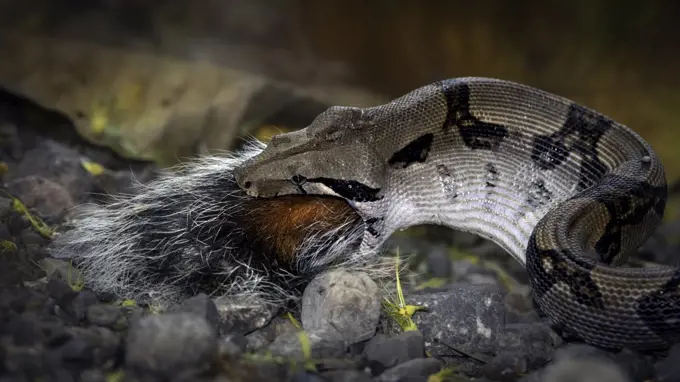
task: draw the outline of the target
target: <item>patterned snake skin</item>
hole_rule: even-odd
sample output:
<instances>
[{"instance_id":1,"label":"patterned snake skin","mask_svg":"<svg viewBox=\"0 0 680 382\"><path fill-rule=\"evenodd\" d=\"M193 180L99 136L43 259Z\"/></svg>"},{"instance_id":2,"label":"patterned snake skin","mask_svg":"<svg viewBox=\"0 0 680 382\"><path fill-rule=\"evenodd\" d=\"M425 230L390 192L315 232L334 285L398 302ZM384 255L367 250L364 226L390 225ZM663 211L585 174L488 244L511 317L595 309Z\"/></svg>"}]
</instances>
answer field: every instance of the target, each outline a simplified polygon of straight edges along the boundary
<instances>
[{"instance_id":1,"label":"patterned snake skin","mask_svg":"<svg viewBox=\"0 0 680 382\"><path fill-rule=\"evenodd\" d=\"M262 153L235 170L238 185L252 196L267 197L288 194L330 194L346 199L364 220L365 232L357 256L373 256L392 232L417 224L438 224L478 234L499 244L526 267L538 306L555 325L589 343L606 348L663 349L680 339L680 267L622 268L623 264L656 228L663 215L667 194L665 174L659 159L645 140L628 128L596 112L564 98L518 83L486 78L461 78L441 81L413 91L385 105L369 108L333 107L318 116L306 129L276 136Z\"/></svg>"}]
</instances>

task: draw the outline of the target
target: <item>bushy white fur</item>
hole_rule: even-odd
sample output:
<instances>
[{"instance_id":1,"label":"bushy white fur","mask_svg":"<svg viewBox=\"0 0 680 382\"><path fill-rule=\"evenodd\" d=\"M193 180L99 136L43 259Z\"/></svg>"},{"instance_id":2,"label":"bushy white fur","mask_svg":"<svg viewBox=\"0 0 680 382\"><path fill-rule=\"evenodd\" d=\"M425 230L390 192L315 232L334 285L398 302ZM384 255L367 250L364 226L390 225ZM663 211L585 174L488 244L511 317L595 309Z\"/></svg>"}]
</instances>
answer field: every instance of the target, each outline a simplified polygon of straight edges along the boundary
<instances>
[{"instance_id":1,"label":"bushy white fur","mask_svg":"<svg viewBox=\"0 0 680 382\"><path fill-rule=\"evenodd\" d=\"M360 240L363 233L363 226L352 219L330 231L308 237L299 251L293 274L278 269L253 267L253 259L259 254L250 252L233 218L249 214L242 202L247 196L234 184L232 171L236 166L262 151L265 145L258 141L252 141L241 152L202 156L187 162L146 184L138 184L138 191L131 195L115 196L109 204L84 206L65 231L57 236L51 248L52 255L59 258L74 258L83 274L86 286L98 292L108 292L120 297L165 306L181 301L195 291L203 291L213 295L225 295L237 298L255 298L270 303L278 304L300 297L295 286L330 267L362 269L375 277L391 277L389 264L376 258L356 260L350 253L350 246ZM194 289L195 285L203 283L208 286Z\"/></svg>"}]
</instances>

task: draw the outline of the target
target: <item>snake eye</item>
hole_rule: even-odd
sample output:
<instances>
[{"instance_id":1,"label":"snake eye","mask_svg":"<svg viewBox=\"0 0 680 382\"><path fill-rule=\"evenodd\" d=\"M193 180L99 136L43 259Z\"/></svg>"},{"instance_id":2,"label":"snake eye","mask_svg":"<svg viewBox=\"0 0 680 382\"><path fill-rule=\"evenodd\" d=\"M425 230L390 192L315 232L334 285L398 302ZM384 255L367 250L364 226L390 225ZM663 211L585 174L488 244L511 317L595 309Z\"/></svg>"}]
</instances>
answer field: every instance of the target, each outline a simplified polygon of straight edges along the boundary
<instances>
[{"instance_id":1,"label":"snake eye","mask_svg":"<svg viewBox=\"0 0 680 382\"><path fill-rule=\"evenodd\" d=\"M252 186L252 182L250 181L245 181L243 185L245 189L246 188L247 189L251 187Z\"/></svg>"},{"instance_id":2,"label":"snake eye","mask_svg":"<svg viewBox=\"0 0 680 382\"><path fill-rule=\"evenodd\" d=\"M298 174L299 175L294 175L291 179L295 185L301 185L305 183L306 181L306 177L303 176Z\"/></svg>"}]
</instances>

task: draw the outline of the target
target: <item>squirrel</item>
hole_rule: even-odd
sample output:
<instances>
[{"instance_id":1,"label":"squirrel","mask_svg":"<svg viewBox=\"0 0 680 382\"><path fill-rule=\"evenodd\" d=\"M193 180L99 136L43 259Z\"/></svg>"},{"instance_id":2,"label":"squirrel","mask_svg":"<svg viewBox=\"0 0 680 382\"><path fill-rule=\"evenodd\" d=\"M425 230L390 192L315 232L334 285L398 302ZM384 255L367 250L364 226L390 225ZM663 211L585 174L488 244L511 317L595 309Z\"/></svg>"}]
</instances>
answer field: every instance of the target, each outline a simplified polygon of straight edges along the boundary
<instances>
[{"instance_id":1,"label":"squirrel","mask_svg":"<svg viewBox=\"0 0 680 382\"><path fill-rule=\"evenodd\" d=\"M250 197L238 187L233 172L235 167L261 152L266 147L263 142L253 139L238 151L196 157L178 165L171 171L145 184L136 184L137 190L130 195L111 196L110 203L84 205L56 236L48 251L54 258L71 258L80 270L86 286L97 293L107 292L117 297L164 306L181 302L185 298L201 293L214 297L222 296L257 299L268 304L285 304L297 300L308 282L317 274L336 265L344 269L357 268L371 272L371 265L366 262L359 264L348 255L360 244L364 228L362 219L343 199L330 196L294 195L269 198ZM377 272L385 271L384 265L372 269Z\"/></svg>"}]
</instances>

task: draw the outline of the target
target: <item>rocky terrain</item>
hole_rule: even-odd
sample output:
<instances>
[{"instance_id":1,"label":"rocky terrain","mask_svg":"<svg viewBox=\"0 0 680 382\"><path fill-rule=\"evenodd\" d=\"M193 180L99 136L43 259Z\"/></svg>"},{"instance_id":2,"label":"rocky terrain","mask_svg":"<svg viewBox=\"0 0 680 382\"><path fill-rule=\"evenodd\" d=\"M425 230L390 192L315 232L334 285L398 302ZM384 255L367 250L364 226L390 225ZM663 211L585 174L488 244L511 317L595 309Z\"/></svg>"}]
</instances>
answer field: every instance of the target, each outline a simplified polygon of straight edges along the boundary
<instances>
[{"instance_id":1,"label":"rocky terrain","mask_svg":"<svg viewBox=\"0 0 680 382\"><path fill-rule=\"evenodd\" d=\"M0 112L0 156L3 188L0 200L0 381L431 381L598 381L680 381L680 346L661 354L642 354L626 350L614 353L561 339L533 309L522 268L491 243L461 234L438 234L437 230L395 237L390 244L407 253L419 253L418 275L403 281L405 304L423 308L412 315L412 322L386 308L382 297L398 302L396 293L359 273L337 271L320 275L306 289L298 310L288 314L264 307L198 295L162 312L126 299L92 293L73 265L45 255L51 230L59 227L73 207L86 202L99 201L102 194L132 191L132 175L142 183L154 176L155 166L145 163L131 163L79 139L66 122L54 117L31 120L16 112L17 106L6 100ZM669 222L640 251L643 260L670 263L678 252L679 222Z\"/></svg>"}]
</instances>

